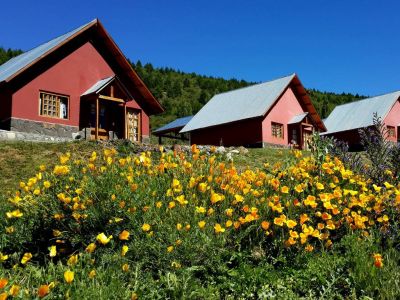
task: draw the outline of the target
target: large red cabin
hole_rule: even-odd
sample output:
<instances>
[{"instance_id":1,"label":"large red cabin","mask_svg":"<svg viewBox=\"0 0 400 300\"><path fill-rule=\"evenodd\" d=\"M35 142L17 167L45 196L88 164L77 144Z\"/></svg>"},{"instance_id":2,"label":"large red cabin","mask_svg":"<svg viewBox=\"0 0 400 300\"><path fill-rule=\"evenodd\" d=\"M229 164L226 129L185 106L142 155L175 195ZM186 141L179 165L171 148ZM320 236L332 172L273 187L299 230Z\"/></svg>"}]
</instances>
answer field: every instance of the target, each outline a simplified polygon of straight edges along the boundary
<instances>
[{"instance_id":1,"label":"large red cabin","mask_svg":"<svg viewBox=\"0 0 400 300\"><path fill-rule=\"evenodd\" d=\"M137 142L146 141L149 137L149 115L164 112L162 107L132 68L130 64L100 22L96 19L91 22L16 57L0 66L0 128L9 130L72 138L78 135L87 139L103 139L124 138Z\"/></svg>"}]
</instances>

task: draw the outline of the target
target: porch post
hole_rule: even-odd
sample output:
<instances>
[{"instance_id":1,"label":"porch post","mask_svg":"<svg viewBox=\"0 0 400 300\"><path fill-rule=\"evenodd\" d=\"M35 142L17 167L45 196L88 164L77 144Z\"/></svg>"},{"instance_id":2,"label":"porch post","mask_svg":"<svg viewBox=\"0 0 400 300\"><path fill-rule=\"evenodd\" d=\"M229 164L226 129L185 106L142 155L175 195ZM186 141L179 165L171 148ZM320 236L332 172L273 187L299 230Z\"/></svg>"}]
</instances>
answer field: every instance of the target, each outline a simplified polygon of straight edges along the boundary
<instances>
[{"instance_id":1,"label":"porch post","mask_svg":"<svg viewBox=\"0 0 400 300\"><path fill-rule=\"evenodd\" d=\"M95 131L95 140L98 140L98 136L99 120L99 99L97 96L96 101L96 114Z\"/></svg>"},{"instance_id":2,"label":"porch post","mask_svg":"<svg viewBox=\"0 0 400 300\"><path fill-rule=\"evenodd\" d=\"M127 126L127 118L126 116L127 112L126 105L126 101L124 104L124 139L128 139L127 128L128 124Z\"/></svg>"},{"instance_id":3,"label":"porch post","mask_svg":"<svg viewBox=\"0 0 400 300\"><path fill-rule=\"evenodd\" d=\"M303 150L304 150L304 143L303 130L303 126L301 122L299 125L300 129L299 127L300 134L299 139L300 137L300 149Z\"/></svg>"}]
</instances>

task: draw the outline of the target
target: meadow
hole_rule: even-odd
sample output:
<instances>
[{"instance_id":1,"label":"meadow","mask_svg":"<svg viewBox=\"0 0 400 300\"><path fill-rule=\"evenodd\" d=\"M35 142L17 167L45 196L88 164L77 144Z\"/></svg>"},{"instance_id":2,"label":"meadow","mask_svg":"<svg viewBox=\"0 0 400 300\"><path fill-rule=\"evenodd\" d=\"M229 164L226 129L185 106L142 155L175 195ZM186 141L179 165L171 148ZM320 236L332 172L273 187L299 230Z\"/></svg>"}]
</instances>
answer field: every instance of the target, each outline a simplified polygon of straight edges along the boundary
<instances>
[{"instance_id":1,"label":"meadow","mask_svg":"<svg viewBox=\"0 0 400 300\"><path fill-rule=\"evenodd\" d=\"M388 168L384 182L377 182L350 168L337 157L329 155L317 156L295 150L253 149L247 154L234 156L232 162L213 148L209 154L201 152L195 145L187 152L157 150L150 152L135 153L125 144L110 146L94 143L49 144L10 143L0 143L0 169L2 185L0 212L3 216L0 220L1 239L0 246L0 298L33 299L37 298L56 299L272 299L395 299L400 297L399 213L400 203L400 186L397 177Z\"/></svg>"}]
</instances>

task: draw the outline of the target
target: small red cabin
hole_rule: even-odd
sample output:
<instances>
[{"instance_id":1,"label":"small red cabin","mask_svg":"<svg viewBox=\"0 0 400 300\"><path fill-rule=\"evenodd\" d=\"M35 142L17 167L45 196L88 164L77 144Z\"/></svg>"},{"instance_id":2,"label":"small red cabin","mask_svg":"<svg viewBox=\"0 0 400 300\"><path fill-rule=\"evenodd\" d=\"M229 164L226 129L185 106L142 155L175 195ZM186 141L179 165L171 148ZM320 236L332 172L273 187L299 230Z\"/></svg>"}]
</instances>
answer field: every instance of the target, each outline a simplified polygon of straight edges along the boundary
<instances>
[{"instance_id":1,"label":"small red cabin","mask_svg":"<svg viewBox=\"0 0 400 300\"><path fill-rule=\"evenodd\" d=\"M307 93L295 73L283 78L215 95L188 123L180 132L190 132L190 140L192 144L203 144L233 146L261 146L272 145L285 147L292 146L306 150L313 131L322 132L326 130Z\"/></svg>"},{"instance_id":2,"label":"small red cabin","mask_svg":"<svg viewBox=\"0 0 400 300\"><path fill-rule=\"evenodd\" d=\"M162 107L132 68L130 64L99 21L95 19L89 23L20 55L12 59L0 66L0 128L9 130L72 138L78 135L87 139L103 139L124 138L137 142L146 141L149 137L149 116L163 112Z\"/></svg>"},{"instance_id":3,"label":"small red cabin","mask_svg":"<svg viewBox=\"0 0 400 300\"><path fill-rule=\"evenodd\" d=\"M361 149L360 140L359 129L364 128L368 128L374 125L373 122L374 113L385 124L387 133L387 140L396 143L400 141L400 91L395 92L374 97L352 102L335 107L335 108L324 122L328 130L322 135L331 136L347 143L353 150Z\"/></svg>"}]
</instances>

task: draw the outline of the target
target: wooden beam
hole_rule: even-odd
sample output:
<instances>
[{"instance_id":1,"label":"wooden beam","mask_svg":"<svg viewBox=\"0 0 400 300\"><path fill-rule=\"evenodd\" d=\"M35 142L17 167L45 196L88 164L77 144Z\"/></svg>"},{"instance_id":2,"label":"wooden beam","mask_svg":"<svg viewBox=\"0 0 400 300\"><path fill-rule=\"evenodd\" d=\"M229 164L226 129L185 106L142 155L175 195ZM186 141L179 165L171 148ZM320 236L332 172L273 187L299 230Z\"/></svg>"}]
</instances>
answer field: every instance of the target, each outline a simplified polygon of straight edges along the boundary
<instances>
[{"instance_id":1,"label":"wooden beam","mask_svg":"<svg viewBox=\"0 0 400 300\"><path fill-rule=\"evenodd\" d=\"M124 125L125 123L124 130L124 139L128 139L127 129L128 123L127 125L127 120L126 113L127 115L126 103L124 103Z\"/></svg>"},{"instance_id":2,"label":"wooden beam","mask_svg":"<svg viewBox=\"0 0 400 300\"><path fill-rule=\"evenodd\" d=\"M95 132L95 140L98 140L98 135L99 131L98 133L99 125L99 98L96 98L96 115Z\"/></svg>"},{"instance_id":3,"label":"wooden beam","mask_svg":"<svg viewBox=\"0 0 400 300\"><path fill-rule=\"evenodd\" d=\"M115 101L113 102L124 103L126 102L122 99L108 96L100 95L97 97L104 100Z\"/></svg>"},{"instance_id":4,"label":"wooden beam","mask_svg":"<svg viewBox=\"0 0 400 300\"><path fill-rule=\"evenodd\" d=\"M114 97L114 85L111 85L110 88L110 95L113 99Z\"/></svg>"}]
</instances>

